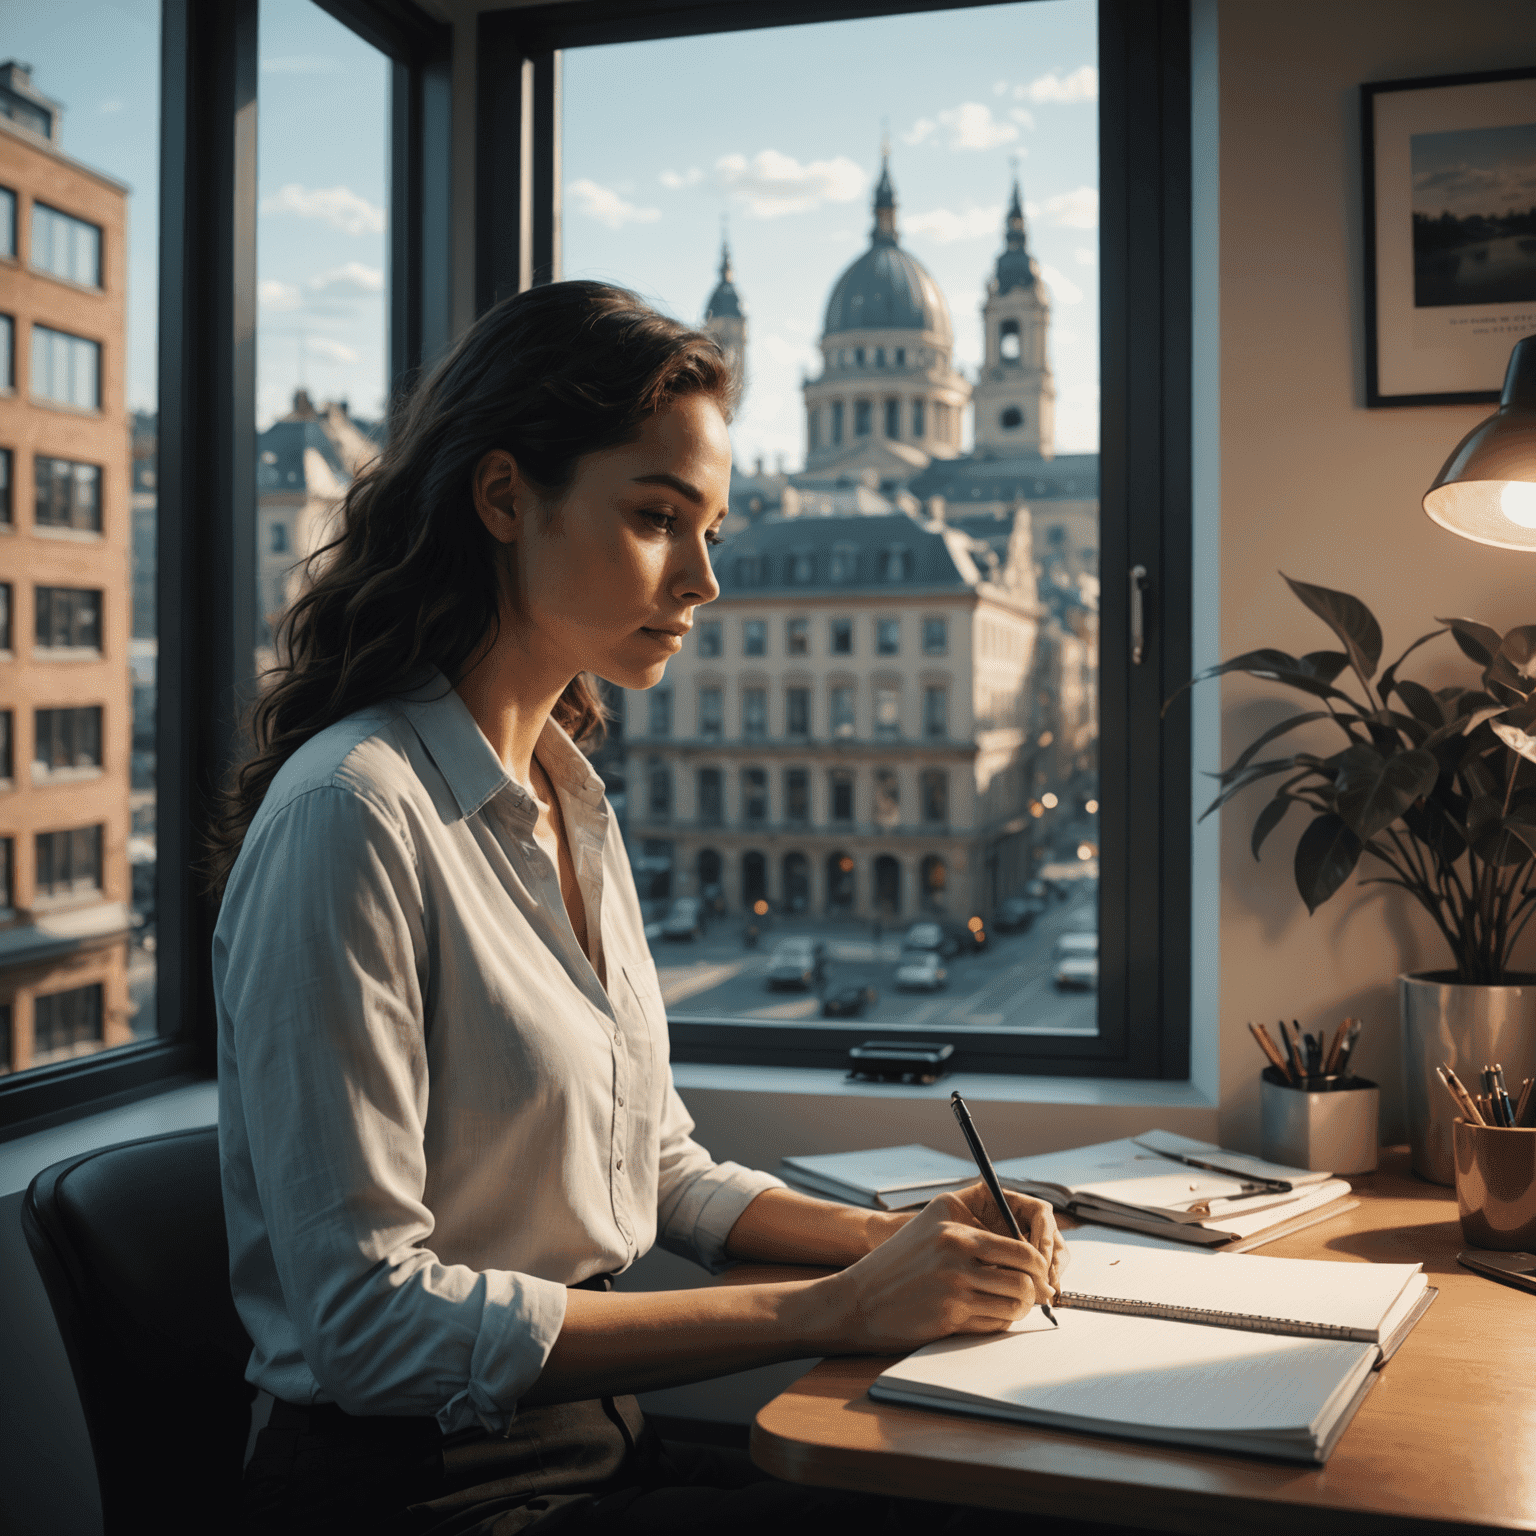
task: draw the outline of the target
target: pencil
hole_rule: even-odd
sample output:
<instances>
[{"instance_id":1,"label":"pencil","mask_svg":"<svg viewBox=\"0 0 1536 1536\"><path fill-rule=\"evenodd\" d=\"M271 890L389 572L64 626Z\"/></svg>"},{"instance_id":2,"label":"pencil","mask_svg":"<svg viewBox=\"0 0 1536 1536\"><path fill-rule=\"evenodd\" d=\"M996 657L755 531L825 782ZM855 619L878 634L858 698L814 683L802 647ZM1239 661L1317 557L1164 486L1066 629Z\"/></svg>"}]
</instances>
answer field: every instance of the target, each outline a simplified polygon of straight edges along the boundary
<instances>
[{"instance_id":1,"label":"pencil","mask_svg":"<svg viewBox=\"0 0 1536 1536\"><path fill-rule=\"evenodd\" d=\"M1283 1019L1276 1022L1291 1065L1292 1076L1297 1082L1301 1081L1305 1074L1298 1047L1292 1038Z\"/></svg>"},{"instance_id":2,"label":"pencil","mask_svg":"<svg viewBox=\"0 0 1536 1536\"><path fill-rule=\"evenodd\" d=\"M1461 1102L1463 1113L1469 1124L1480 1125L1487 1125L1471 1095L1462 1083L1450 1064L1446 1063L1442 1068L1451 1089Z\"/></svg>"},{"instance_id":3,"label":"pencil","mask_svg":"<svg viewBox=\"0 0 1536 1536\"><path fill-rule=\"evenodd\" d=\"M1261 1050L1271 1063L1287 1081L1293 1081L1289 1068L1263 1026L1250 1021L1247 1026Z\"/></svg>"},{"instance_id":4,"label":"pencil","mask_svg":"<svg viewBox=\"0 0 1536 1536\"><path fill-rule=\"evenodd\" d=\"M1524 1080L1520 1093L1516 1110L1515 1120L1516 1126L1524 1126L1526 1121L1526 1114L1532 1100L1533 1085L1536 1085L1536 1078L1529 1077Z\"/></svg>"}]
</instances>

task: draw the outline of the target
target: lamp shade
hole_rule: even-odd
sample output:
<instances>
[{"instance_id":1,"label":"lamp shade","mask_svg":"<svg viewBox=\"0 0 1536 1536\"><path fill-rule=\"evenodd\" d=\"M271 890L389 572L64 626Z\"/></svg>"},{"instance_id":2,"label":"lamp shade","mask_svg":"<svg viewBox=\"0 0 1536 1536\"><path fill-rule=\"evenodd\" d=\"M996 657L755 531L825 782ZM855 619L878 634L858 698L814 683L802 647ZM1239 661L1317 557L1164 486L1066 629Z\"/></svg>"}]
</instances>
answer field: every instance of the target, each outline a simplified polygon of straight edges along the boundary
<instances>
[{"instance_id":1,"label":"lamp shade","mask_svg":"<svg viewBox=\"0 0 1536 1536\"><path fill-rule=\"evenodd\" d=\"M1503 548L1536 552L1536 335L1521 339L1512 350L1498 411L1475 427L1453 451L1423 499L1424 509L1432 519L1450 531L1468 539Z\"/></svg>"}]
</instances>

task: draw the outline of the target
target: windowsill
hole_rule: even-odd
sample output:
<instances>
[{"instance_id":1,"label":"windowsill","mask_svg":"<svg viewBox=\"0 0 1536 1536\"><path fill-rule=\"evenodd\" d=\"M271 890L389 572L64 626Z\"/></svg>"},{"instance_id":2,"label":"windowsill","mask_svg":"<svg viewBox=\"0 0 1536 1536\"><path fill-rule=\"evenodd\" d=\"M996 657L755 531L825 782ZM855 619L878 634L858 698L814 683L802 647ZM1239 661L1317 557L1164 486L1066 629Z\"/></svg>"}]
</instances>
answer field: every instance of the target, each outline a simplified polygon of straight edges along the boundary
<instances>
[{"instance_id":1,"label":"windowsill","mask_svg":"<svg viewBox=\"0 0 1536 1536\"><path fill-rule=\"evenodd\" d=\"M99 648L89 647L51 647L33 646L33 661L56 662L98 662L105 659L103 652Z\"/></svg>"},{"instance_id":2,"label":"windowsill","mask_svg":"<svg viewBox=\"0 0 1536 1536\"><path fill-rule=\"evenodd\" d=\"M49 769L35 762L32 767L31 778L33 786L39 788L87 782L99 779L104 775L101 765Z\"/></svg>"},{"instance_id":3,"label":"windowsill","mask_svg":"<svg viewBox=\"0 0 1536 1536\"><path fill-rule=\"evenodd\" d=\"M37 537L77 542L98 543L103 542L104 534L102 530L82 529L34 522L30 531Z\"/></svg>"},{"instance_id":4,"label":"windowsill","mask_svg":"<svg viewBox=\"0 0 1536 1536\"><path fill-rule=\"evenodd\" d=\"M39 408L50 409L81 417L100 419L104 419L106 413L101 406L87 407L34 394L28 394L29 403Z\"/></svg>"},{"instance_id":5,"label":"windowsill","mask_svg":"<svg viewBox=\"0 0 1536 1536\"><path fill-rule=\"evenodd\" d=\"M101 284L84 284L43 267L38 266L29 261L26 265L26 269L31 275L52 281L76 293L105 298L107 291Z\"/></svg>"}]
</instances>

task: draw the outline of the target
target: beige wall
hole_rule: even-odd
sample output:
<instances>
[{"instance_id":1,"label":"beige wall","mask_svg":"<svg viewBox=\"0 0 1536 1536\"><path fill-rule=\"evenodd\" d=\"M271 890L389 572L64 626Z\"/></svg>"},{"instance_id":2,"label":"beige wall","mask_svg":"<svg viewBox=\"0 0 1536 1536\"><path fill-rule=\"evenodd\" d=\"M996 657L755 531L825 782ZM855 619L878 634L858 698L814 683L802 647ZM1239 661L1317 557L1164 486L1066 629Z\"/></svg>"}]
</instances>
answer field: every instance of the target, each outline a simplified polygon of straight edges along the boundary
<instances>
[{"instance_id":1,"label":"beige wall","mask_svg":"<svg viewBox=\"0 0 1536 1536\"><path fill-rule=\"evenodd\" d=\"M1198 595L1219 602L1219 649L1223 656L1266 643L1299 652L1331 644L1329 634L1291 597L1276 572L1356 593L1382 621L1388 660L1445 614L1469 614L1501 628L1536 619L1536 560L1472 544L1443 532L1423 515L1419 499L1450 449L1487 408L1364 409L1358 87L1361 82L1507 67L1536 61L1536 2L1522 0L1217 0L1218 31L1220 120L1219 385L1219 467L1219 585ZM1309 920L1294 890L1290 859L1303 822L1299 813L1272 838L1257 866L1246 846L1260 791L1223 817L1220 836L1219 1030L1222 1137L1239 1145L1257 1134L1257 1054L1243 1031L1246 1018L1331 1020L1350 1012L1367 1021L1357 1066L1383 1083L1389 1134L1400 1133L1395 975L1446 963L1428 923L1401 898L1348 886ZM1259 728L1280 717L1275 688L1245 678L1223 686L1223 755L1229 760ZM1426 680L1437 686L1467 676L1451 645L1436 642ZM1210 407L1199 421L1196 454L1208 453L1216 424ZM1215 767L1204 747L1195 766Z\"/></svg>"}]
</instances>

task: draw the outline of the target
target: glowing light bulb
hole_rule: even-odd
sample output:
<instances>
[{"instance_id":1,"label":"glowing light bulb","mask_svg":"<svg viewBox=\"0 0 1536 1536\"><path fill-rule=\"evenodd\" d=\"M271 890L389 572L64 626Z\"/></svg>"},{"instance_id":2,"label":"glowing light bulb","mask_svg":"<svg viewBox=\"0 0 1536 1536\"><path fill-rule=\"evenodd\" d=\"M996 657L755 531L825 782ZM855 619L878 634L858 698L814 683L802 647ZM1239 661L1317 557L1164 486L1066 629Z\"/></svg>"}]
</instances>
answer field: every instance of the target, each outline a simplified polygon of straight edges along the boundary
<instances>
[{"instance_id":1,"label":"glowing light bulb","mask_svg":"<svg viewBox=\"0 0 1536 1536\"><path fill-rule=\"evenodd\" d=\"M1059 802L1057 796L1051 792L1047 792L1041 796L1041 802L1046 809L1054 809Z\"/></svg>"},{"instance_id":2,"label":"glowing light bulb","mask_svg":"<svg viewBox=\"0 0 1536 1536\"><path fill-rule=\"evenodd\" d=\"M1536 528L1536 483L1524 481L1510 481L1504 485L1499 498L1500 510L1509 521L1524 528Z\"/></svg>"}]
</instances>

